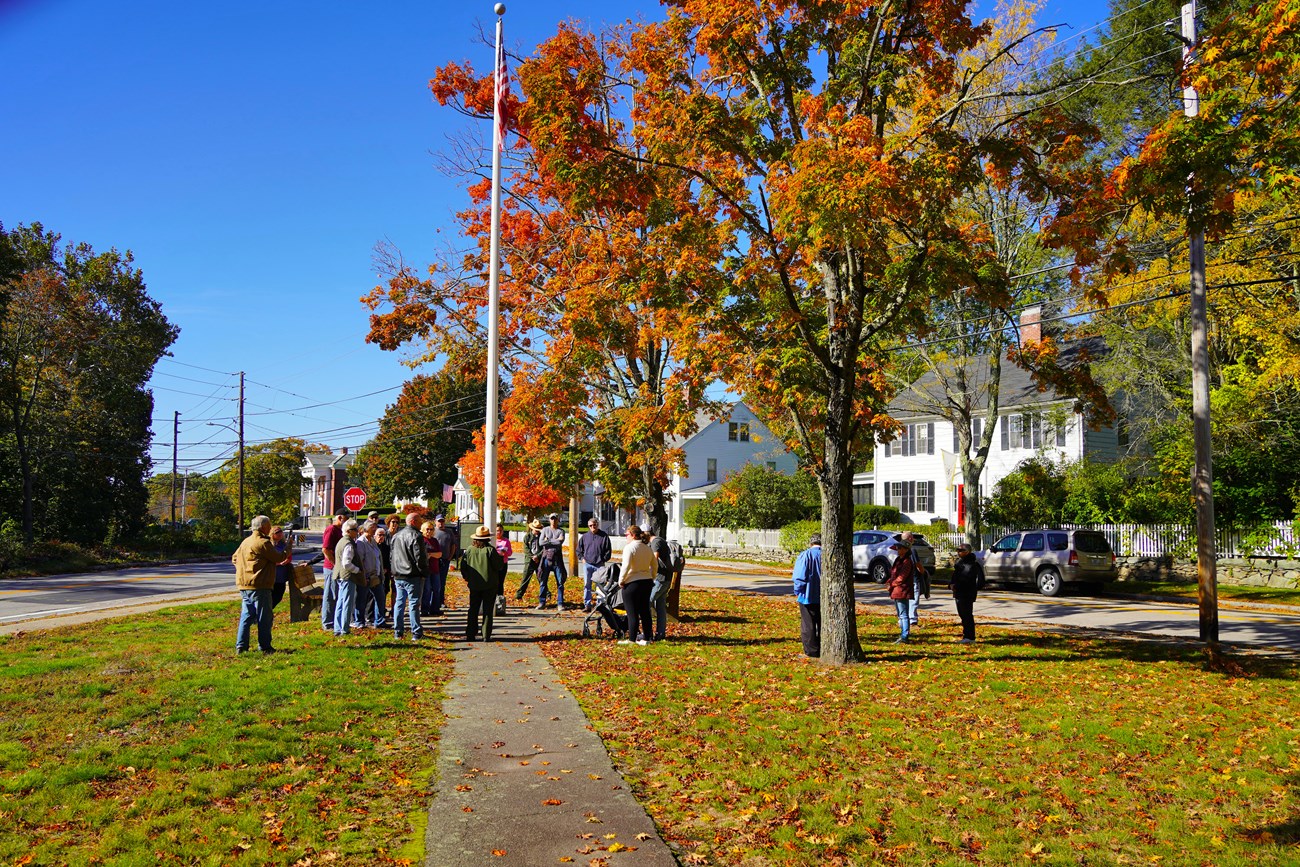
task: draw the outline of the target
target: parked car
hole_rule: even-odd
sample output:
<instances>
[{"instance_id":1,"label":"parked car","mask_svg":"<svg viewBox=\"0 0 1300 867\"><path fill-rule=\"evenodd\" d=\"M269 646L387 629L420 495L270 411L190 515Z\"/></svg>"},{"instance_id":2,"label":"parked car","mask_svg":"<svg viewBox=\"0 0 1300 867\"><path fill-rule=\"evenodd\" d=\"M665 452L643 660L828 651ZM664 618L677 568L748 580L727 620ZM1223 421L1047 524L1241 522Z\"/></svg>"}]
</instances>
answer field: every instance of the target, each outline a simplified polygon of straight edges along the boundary
<instances>
[{"instance_id":1,"label":"parked car","mask_svg":"<svg viewBox=\"0 0 1300 867\"><path fill-rule=\"evenodd\" d=\"M991 581L1033 583L1044 596L1058 596L1066 583L1073 582L1103 583L1118 578L1114 554L1105 536L1096 531L1043 528L1011 533L998 540L984 556L983 563L986 578Z\"/></svg>"},{"instance_id":2,"label":"parked car","mask_svg":"<svg viewBox=\"0 0 1300 867\"><path fill-rule=\"evenodd\" d=\"M901 534L882 531L855 531L853 535L852 560L855 578L869 578L877 583L886 583L892 564L897 557L897 552L893 547L901 538ZM920 534L914 534L913 550L919 562L933 575L936 559L934 550Z\"/></svg>"}]
</instances>

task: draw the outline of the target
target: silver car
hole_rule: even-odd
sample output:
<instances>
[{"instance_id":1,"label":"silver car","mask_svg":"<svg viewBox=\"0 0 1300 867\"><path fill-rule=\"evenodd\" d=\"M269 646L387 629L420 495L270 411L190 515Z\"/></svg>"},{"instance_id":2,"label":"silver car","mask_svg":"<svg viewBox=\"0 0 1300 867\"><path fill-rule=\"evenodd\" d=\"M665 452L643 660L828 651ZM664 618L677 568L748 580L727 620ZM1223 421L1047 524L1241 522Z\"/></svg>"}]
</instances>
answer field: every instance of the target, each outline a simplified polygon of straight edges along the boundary
<instances>
[{"instance_id":1,"label":"silver car","mask_svg":"<svg viewBox=\"0 0 1300 867\"><path fill-rule=\"evenodd\" d=\"M852 561L855 578L868 578L882 584L887 581L892 564L897 557L897 552L893 547L901 538L901 533L872 530L853 532ZM921 565L933 575L936 561L934 550L920 534L914 534L913 551Z\"/></svg>"},{"instance_id":2,"label":"silver car","mask_svg":"<svg viewBox=\"0 0 1300 867\"><path fill-rule=\"evenodd\" d=\"M1105 536L1098 532L1086 530L1035 529L1008 534L997 541L984 556L983 565L986 578L991 581L1033 583L1044 596L1058 596L1067 582L1082 582L1099 583L1116 580L1117 574L1114 554Z\"/></svg>"}]
</instances>

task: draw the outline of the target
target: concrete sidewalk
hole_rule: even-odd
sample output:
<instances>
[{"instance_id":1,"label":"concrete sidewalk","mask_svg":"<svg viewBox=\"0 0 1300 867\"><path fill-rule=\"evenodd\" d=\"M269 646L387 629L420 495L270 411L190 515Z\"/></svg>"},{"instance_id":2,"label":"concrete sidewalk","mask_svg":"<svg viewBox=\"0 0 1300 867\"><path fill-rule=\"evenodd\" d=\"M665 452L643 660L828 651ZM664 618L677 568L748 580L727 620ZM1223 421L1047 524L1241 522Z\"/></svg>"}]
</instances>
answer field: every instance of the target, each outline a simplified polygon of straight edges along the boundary
<instances>
[{"instance_id":1,"label":"concrete sidewalk","mask_svg":"<svg viewBox=\"0 0 1300 867\"><path fill-rule=\"evenodd\" d=\"M430 867L453 865L539 865L565 863L587 864L597 857L612 865L674 865L678 863L640 804L636 801L577 702L542 653L535 636L548 631L581 631L582 613L556 614L512 606L507 615L496 619L492 642L464 642L465 612L463 607L431 621L426 627L454 638L455 669L443 705L446 721L439 743L439 778L429 810L425 863Z\"/></svg>"}]
</instances>

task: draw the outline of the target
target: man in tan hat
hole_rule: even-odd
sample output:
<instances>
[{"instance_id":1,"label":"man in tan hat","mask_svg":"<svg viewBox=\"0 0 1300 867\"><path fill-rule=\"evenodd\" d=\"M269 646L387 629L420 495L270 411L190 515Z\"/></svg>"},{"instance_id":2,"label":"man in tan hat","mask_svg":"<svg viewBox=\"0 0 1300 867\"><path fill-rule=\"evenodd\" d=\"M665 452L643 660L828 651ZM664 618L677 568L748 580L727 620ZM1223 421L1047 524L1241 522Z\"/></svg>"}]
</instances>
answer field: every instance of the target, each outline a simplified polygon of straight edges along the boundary
<instances>
[{"instance_id":1,"label":"man in tan hat","mask_svg":"<svg viewBox=\"0 0 1300 867\"><path fill-rule=\"evenodd\" d=\"M490 641L493 627L494 604L497 593L497 578L504 565L503 559L492 543L492 534L488 527L480 526L472 537L472 545L461 554L458 568L468 587L469 599L465 639L471 642L476 640L479 629L479 616L481 611L483 641Z\"/></svg>"},{"instance_id":2,"label":"man in tan hat","mask_svg":"<svg viewBox=\"0 0 1300 867\"><path fill-rule=\"evenodd\" d=\"M524 536L525 569L518 589L515 596L516 601L522 601L526 590L531 579L537 571L541 556L540 533L543 526L539 520L534 519L528 526L528 531ZM544 607L539 603L538 608ZM538 602L544 602L543 598Z\"/></svg>"}]
</instances>

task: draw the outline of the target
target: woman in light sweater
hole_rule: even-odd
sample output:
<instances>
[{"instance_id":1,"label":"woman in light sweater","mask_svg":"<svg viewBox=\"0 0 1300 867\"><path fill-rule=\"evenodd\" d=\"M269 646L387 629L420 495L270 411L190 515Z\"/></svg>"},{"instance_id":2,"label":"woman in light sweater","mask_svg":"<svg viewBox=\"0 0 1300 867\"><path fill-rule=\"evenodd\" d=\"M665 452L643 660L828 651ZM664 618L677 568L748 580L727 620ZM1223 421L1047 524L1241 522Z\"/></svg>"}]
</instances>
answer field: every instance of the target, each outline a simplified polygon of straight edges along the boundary
<instances>
[{"instance_id":1,"label":"woman in light sweater","mask_svg":"<svg viewBox=\"0 0 1300 867\"><path fill-rule=\"evenodd\" d=\"M656 571L656 557L646 543L648 538L636 524L627 528L627 542L622 553L622 565L619 582L623 589L623 598L628 617L628 638L620 642L624 644L635 643L642 646L647 645L653 636L650 598ZM638 640L638 623L642 637Z\"/></svg>"}]
</instances>

